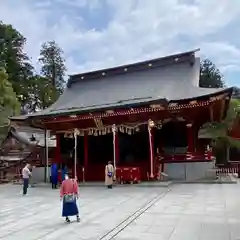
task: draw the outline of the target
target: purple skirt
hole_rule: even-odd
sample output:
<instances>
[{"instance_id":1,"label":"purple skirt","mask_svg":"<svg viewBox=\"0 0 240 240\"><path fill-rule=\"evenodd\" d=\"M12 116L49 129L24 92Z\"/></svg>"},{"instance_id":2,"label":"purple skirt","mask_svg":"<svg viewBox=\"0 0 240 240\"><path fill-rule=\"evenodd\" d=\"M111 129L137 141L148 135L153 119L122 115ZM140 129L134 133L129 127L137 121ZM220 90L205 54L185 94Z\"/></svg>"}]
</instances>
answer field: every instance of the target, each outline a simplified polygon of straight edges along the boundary
<instances>
[{"instance_id":1,"label":"purple skirt","mask_svg":"<svg viewBox=\"0 0 240 240\"><path fill-rule=\"evenodd\" d=\"M65 202L63 199L62 212L62 217L75 216L79 214L78 208L76 200L76 198L74 202Z\"/></svg>"}]
</instances>

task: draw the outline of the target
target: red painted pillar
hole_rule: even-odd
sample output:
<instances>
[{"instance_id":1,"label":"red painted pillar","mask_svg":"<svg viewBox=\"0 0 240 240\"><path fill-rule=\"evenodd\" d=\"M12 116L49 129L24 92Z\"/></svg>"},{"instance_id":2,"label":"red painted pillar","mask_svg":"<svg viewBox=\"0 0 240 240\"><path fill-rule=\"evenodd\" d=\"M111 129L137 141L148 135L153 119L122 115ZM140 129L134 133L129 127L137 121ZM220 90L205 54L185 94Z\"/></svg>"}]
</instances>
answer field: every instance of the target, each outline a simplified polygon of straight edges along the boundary
<instances>
[{"instance_id":1,"label":"red painted pillar","mask_svg":"<svg viewBox=\"0 0 240 240\"><path fill-rule=\"evenodd\" d=\"M60 134L56 134L56 141L55 154L54 161L55 163L59 163L63 162L61 160L61 153L60 138Z\"/></svg>"},{"instance_id":2,"label":"red painted pillar","mask_svg":"<svg viewBox=\"0 0 240 240\"><path fill-rule=\"evenodd\" d=\"M83 181L84 181L87 174L88 166L88 134L86 131L84 134L84 166L83 177Z\"/></svg>"},{"instance_id":3,"label":"red painted pillar","mask_svg":"<svg viewBox=\"0 0 240 240\"><path fill-rule=\"evenodd\" d=\"M189 153L193 153L194 151L194 138L192 124L190 123L186 125L187 129L187 152Z\"/></svg>"}]
</instances>

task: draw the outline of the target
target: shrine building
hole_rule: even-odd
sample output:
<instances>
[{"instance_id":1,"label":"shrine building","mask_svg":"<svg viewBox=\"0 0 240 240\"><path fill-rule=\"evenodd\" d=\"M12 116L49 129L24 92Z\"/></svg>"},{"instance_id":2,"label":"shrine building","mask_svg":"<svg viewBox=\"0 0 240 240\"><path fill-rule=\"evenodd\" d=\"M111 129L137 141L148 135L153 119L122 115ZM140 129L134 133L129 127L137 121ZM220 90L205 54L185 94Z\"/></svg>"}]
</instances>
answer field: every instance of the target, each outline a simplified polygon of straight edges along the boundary
<instances>
[{"instance_id":1,"label":"shrine building","mask_svg":"<svg viewBox=\"0 0 240 240\"><path fill-rule=\"evenodd\" d=\"M56 135L56 148L54 162L61 164L67 164L80 181L103 181L105 165L108 161L112 161L117 171L118 182L125 172L130 179L142 181L142 180L161 179L161 172L170 179L183 180L191 180L204 178L207 170L213 167L213 164L209 139L198 138L199 129L207 122L222 121L226 115L233 88L220 89L204 88L199 88L200 66L200 58L195 56L196 50L127 65L70 76L65 91L53 105L42 111L27 116L25 120L33 127L47 129L50 134Z\"/></svg>"}]
</instances>

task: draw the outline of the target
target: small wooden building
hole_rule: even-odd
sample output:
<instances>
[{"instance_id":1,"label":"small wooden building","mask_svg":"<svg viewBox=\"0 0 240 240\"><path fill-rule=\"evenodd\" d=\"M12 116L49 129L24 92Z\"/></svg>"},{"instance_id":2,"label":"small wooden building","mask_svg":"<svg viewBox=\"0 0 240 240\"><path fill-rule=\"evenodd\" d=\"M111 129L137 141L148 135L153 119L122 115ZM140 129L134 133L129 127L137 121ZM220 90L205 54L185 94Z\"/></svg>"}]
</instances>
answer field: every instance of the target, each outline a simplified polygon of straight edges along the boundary
<instances>
[{"instance_id":1,"label":"small wooden building","mask_svg":"<svg viewBox=\"0 0 240 240\"><path fill-rule=\"evenodd\" d=\"M0 179L3 181L8 181L19 176L21 168L27 163L29 163L34 167L43 167L46 165L45 158L45 144L44 131L40 129L34 129L30 127L22 126L15 126L10 128L8 134L3 142L2 142L0 150ZM51 164L51 159L54 155L54 150L57 142L53 139L48 139L49 151L49 164Z\"/></svg>"}]
</instances>

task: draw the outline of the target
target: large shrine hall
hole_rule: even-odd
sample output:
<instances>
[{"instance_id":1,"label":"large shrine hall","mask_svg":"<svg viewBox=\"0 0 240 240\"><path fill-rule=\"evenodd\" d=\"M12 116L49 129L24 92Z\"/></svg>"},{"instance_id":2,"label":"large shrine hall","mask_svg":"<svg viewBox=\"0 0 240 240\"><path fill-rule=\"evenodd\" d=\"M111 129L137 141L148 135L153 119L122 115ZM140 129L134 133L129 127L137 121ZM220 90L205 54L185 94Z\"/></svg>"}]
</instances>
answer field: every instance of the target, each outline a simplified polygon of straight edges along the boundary
<instances>
[{"instance_id":1,"label":"large shrine hall","mask_svg":"<svg viewBox=\"0 0 240 240\"><path fill-rule=\"evenodd\" d=\"M80 181L103 181L105 165L111 160L115 168L117 181L121 182L122 178L135 182L147 180L161 180L161 176L165 175L170 179L184 180L201 179L214 164L209 139L199 138L198 132L206 122L219 122L224 119L232 93L232 88L219 89L199 87L200 67L200 59L195 50L191 51L122 66L73 75L70 76L65 91L53 105L39 112L25 116L10 118L16 122L21 121L33 127L43 129L50 135L55 135L57 144L53 161L61 166L65 164ZM48 159L44 159L45 163L49 164Z\"/></svg>"}]
</instances>

